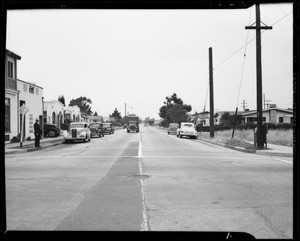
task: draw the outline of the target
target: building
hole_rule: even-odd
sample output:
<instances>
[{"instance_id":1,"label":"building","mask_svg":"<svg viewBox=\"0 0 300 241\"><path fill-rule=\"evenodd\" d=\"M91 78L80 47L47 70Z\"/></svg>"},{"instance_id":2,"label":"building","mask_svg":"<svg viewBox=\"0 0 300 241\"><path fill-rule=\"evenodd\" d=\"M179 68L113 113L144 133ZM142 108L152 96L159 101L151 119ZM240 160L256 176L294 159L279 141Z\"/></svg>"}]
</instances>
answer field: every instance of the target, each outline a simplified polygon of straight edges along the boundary
<instances>
[{"instance_id":1,"label":"building","mask_svg":"<svg viewBox=\"0 0 300 241\"><path fill-rule=\"evenodd\" d=\"M210 113L209 111L205 111L200 113L194 114L191 117L191 121L197 125L202 123L204 127L205 126L210 126ZM230 116L234 116L235 115L235 111L216 111L214 115L214 125L220 125L222 115L225 113L229 113ZM243 112L239 112L238 110L237 115L240 116L241 116Z\"/></svg>"},{"instance_id":2,"label":"building","mask_svg":"<svg viewBox=\"0 0 300 241\"><path fill-rule=\"evenodd\" d=\"M49 101L44 101L44 105L43 116L44 123L53 124L58 124L59 127L61 127L61 124L64 123L65 118L64 117L64 106L60 101L56 100L53 100Z\"/></svg>"},{"instance_id":3,"label":"building","mask_svg":"<svg viewBox=\"0 0 300 241\"><path fill-rule=\"evenodd\" d=\"M88 122L103 122L103 117L101 116L90 116L87 118L91 121Z\"/></svg>"},{"instance_id":4,"label":"building","mask_svg":"<svg viewBox=\"0 0 300 241\"><path fill-rule=\"evenodd\" d=\"M17 82L17 88L19 91L19 107L21 107L24 103L28 109L28 111L25 115L24 117L24 121L25 125L23 125L24 131L24 141L28 138L34 139L34 130L33 126L35 122L35 119L38 118L41 125L43 124L43 120L42 116L43 110L43 88L39 86L34 83L27 82L18 79ZM23 115L19 114L20 124L20 129L21 131L22 116Z\"/></svg>"},{"instance_id":5,"label":"building","mask_svg":"<svg viewBox=\"0 0 300 241\"><path fill-rule=\"evenodd\" d=\"M44 111L43 113L44 123L57 124L58 124L59 128L61 128L62 124L73 122L80 122L85 121L81 117L80 109L77 105L73 106L64 106L60 101L56 100L53 100L49 101L44 101Z\"/></svg>"},{"instance_id":6,"label":"building","mask_svg":"<svg viewBox=\"0 0 300 241\"><path fill-rule=\"evenodd\" d=\"M10 141L13 137L17 137L20 132L19 113L19 91L17 87L17 60L19 60L22 58L20 56L12 52L13 51L6 50L5 63L5 141Z\"/></svg>"},{"instance_id":7,"label":"building","mask_svg":"<svg viewBox=\"0 0 300 241\"><path fill-rule=\"evenodd\" d=\"M76 122L80 122L84 121L82 117L81 116L80 108L76 105L74 106L65 106L64 109L64 123Z\"/></svg>"},{"instance_id":8,"label":"building","mask_svg":"<svg viewBox=\"0 0 300 241\"><path fill-rule=\"evenodd\" d=\"M262 110L263 122L270 123L278 124L285 123L292 123L293 114L293 110L289 109L282 109L275 107L274 108L270 108ZM254 111L248 111L243 113L242 116L243 123L252 123L257 122L257 112L256 110Z\"/></svg>"},{"instance_id":9,"label":"building","mask_svg":"<svg viewBox=\"0 0 300 241\"><path fill-rule=\"evenodd\" d=\"M34 130L33 126L36 118L39 118L41 124L43 120L42 116L43 114L43 88L39 86L34 83L24 81L17 78L17 60L21 60L21 57L10 50L6 50L5 67L5 141L7 142L15 138L20 139L21 127L23 127L23 136L25 141L28 138L34 139ZM22 115L20 112L20 107L24 105L28 110L24 116L24 123L22 120Z\"/></svg>"}]
</instances>

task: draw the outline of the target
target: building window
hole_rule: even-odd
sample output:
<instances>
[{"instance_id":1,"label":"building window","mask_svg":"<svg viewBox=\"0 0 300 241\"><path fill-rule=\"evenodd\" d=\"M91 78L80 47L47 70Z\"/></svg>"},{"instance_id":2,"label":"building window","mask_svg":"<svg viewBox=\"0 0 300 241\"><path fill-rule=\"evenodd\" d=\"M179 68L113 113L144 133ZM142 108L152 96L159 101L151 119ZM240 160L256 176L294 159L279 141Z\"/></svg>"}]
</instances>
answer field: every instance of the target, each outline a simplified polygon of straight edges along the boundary
<instances>
[{"instance_id":1,"label":"building window","mask_svg":"<svg viewBox=\"0 0 300 241\"><path fill-rule=\"evenodd\" d=\"M283 117L279 117L279 123L283 123Z\"/></svg>"},{"instance_id":2,"label":"building window","mask_svg":"<svg viewBox=\"0 0 300 241\"><path fill-rule=\"evenodd\" d=\"M262 117L262 121L266 122L266 117Z\"/></svg>"},{"instance_id":3,"label":"building window","mask_svg":"<svg viewBox=\"0 0 300 241\"><path fill-rule=\"evenodd\" d=\"M10 131L10 100L9 98L5 98L5 131Z\"/></svg>"},{"instance_id":4,"label":"building window","mask_svg":"<svg viewBox=\"0 0 300 241\"><path fill-rule=\"evenodd\" d=\"M33 86L29 86L29 93L35 94L34 93L34 87Z\"/></svg>"},{"instance_id":5,"label":"building window","mask_svg":"<svg viewBox=\"0 0 300 241\"><path fill-rule=\"evenodd\" d=\"M8 77L13 78L13 63L10 61L8 61Z\"/></svg>"}]
</instances>

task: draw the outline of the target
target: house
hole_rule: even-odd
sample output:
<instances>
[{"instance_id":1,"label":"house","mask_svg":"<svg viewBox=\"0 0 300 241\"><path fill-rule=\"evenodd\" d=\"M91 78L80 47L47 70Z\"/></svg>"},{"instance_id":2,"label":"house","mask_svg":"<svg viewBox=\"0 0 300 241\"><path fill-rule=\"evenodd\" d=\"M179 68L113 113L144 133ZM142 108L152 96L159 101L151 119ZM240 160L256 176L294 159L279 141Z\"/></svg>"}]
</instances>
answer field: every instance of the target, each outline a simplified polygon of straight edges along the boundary
<instances>
[{"instance_id":1,"label":"house","mask_svg":"<svg viewBox=\"0 0 300 241\"><path fill-rule=\"evenodd\" d=\"M101 116L90 116L87 118L91 121L89 122L103 122L103 117Z\"/></svg>"},{"instance_id":2,"label":"house","mask_svg":"<svg viewBox=\"0 0 300 241\"><path fill-rule=\"evenodd\" d=\"M57 124L58 124L59 128L61 128L62 124L73 122L80 122L85 120L81 117L80 109L77 105L73 106L64 106L60 101L56 100L52 100L50 101L44 101L44 110L43 115L44 123Z\"/></svg>"},{"instance_id":3,"label":"house","mask_svg":"<svg viewBox=\"0 0 300 241\"><path fill-rule=\"evenodd\" d=\"M60 101L56 100L53 100L49 101L44 101L44 105L43 116L44 123L53 124L58 124L59 127L61 127L61 124L64 123L64 106Z\"/></svg>"},{"instance_id":4,"label":"house","mask_svg":"<svg viewBox=\"0 0 300 241\"><path fill-rule=\"evenodd\" d=\"M36 83L27 82L17 79L17 88L19 91L19 107L21 107L24 103L27 108L28 108L28 112L25 114L24 119L24 126L23 124L24 132L24 140L25 140L29 137L34 140L34 128L33 126L35 122L35 119L38 118L41 125L43 124L43 120L42 116L43 112L43 88L35 84ZM20 124L20 129L21 131L22 120L22 116L23 115L19 114Z\"/></svg>"},{"instance_id":5,"label":"house","mask_svg":"<svg viewBox=\"0 0 300 241\"><path fill-rule=\"evenodd\" d=\"M263 122L270 123L278 124L285 123L292 123L293 114L293 110L289 109L283 109L275 107L271 108L270 108L262 110ZM242 116L243 123L252 123L257 122L257 112L256 110L254 111L248 111L243 113Z\"/></svg>"},{"instance_id":6,"label":"house","mask_svg":"<svg viewBox=\"0 0 300 241\"><path fill-rule=\"evenodd\" d=\"M13 52L6 49L5 62L5 141L10 141L13 137L17 137L20 132L19 106L19 91L17 87L17 60L21 60L21 57Z\"/></svg>"},{"instance_id":7,"label":"house","mask_svg":"<svg viewBox=\"0 0 300 241\"><path fill-rule=\"evenodd\" d=\"M76 122L80 122L84 121L81 114L80 109L77 105L73 106L65 106L64 109L64 123Z\"/></svg>"},{"instance_id":8,"label":"house","mask_svg":"<svg viewBox=\"0 0 300 241\"><path fill-rule=\"evenodd\" d=\"M210 112L208 111L203 111L203 112L195 114L194 113L191 117L191 121L195 123L195 125L197 125L201 123L204 125L202 126L210 126ZM222 115L227 112L229 113L229 115L233 116L235 115L235 111L217 111L219 112L215 112L214 117L214 125L218 125L220 124ZM238 116L241 116L243 112L239 111L237 113Z\"/></svg>"}]
</instances>

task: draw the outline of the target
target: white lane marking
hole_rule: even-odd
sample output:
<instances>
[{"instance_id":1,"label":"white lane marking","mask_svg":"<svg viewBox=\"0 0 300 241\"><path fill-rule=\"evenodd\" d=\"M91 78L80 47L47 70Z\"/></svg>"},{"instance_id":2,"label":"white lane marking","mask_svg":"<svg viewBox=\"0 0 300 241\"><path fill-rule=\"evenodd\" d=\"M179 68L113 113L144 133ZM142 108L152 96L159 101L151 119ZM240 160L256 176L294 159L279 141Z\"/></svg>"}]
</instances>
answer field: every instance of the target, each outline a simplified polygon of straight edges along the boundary
<instances>
[{"instance_id":1,"label":"white lane marking","mask_svg":"<svg viewBox=\"0 0 300 241\"><path fill-rule=\"evenodd\" d=\"M145 158L143 157L150 158L188 158L207 159L248 159L250 158L238 156L212 156L142 156L142 152L140 149L139 152L138 156L81 156L79 155L75 156L71 155L57 156L8 156L7 158L11 159L15 158L16 159L43 159L62 158L88 158ZM264 160L266 159L261 157L255 157L257 158L252 158L250 159Z\"/></svg>"},{"instance_id":2,"label":"white lane marking","mask_svg":"<svg viewBox=\"0 0 300 241\"><path fill-rule=\"evenodd\" d=\"M142 178L140 178L141 191L142 197L142 208L143 208L142 212L142 216L143 220L141 226L141 231L147 231L149 230L148 225L148 220L147 216L146 205L144 191L144 183ZM142 165L141 160L142 162L142 143L140 140L139 145L138 157L139 159L139 171L141 177L143 174Z\"/></svg>"},{"instance_id":3,"label":"white lane marking","mask_svg":"<svg viewBox=\"0 0 300 241\"><path fill-rule=\"evenodd\" d=\"M80 156L66 155L64 156L7 156L6 159L45 159L62 158L78 158L76 159L85 158L137 158L137 156Z\"/></svg>"},{"instance_id":4,"label":"white lane marking","mask_svg":"<svg viewBox=\"0 0 300 241\"><path fill-rule=\"evenodd\" d=\"M138 156L140 158L142 158L142 142L140 141L139 143Z\"/></svg>"},{"instance_id":5,"label":"white lane marking","mask_svg":"<svg viewBox=\"0 0 300 241\"><path fill-rule=\"evenodd\" d=\"M278 161L287 163L292 164L293 164L293 162L288 161L277 158L273 158L273 159Z\"/></svg>"}]
</instances>

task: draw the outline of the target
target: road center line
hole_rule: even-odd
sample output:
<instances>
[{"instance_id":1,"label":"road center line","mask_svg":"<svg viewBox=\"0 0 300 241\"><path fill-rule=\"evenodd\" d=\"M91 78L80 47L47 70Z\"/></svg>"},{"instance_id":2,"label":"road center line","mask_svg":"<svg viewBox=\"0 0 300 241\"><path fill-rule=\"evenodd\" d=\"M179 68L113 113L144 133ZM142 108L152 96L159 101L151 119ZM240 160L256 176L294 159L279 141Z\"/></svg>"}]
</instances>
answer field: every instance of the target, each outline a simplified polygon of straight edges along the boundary
<instances>
[{"instance_id":1,"label":"road center line","mask_svg":"<svg viewBox=\"0 0 300 241\"><path fill-rule=\"evenodd\" d=\"M141 191L142 197L142 207L143 211L142 212L142 216L143 220L141 226L141 231L147 231L149 230L148 225L148 221L146 209L146 205L144 191L144 185L143 180L144 179L140 178ZM142 165L141 160L142 162L142 143L140 140L139 145L138 155L139 161L139 171L141 177L143 174Z\"/></svg>"},{"instance_id":2,"label":"road center line","mask_svg":"<svg viewBox=\"0 0 300 241\"><path fill-rule=\"evenodd\" d=\"M142 158L142 142L140 141L139 143L138 156L140 158Z\"/></svg>"}]
</instances>

